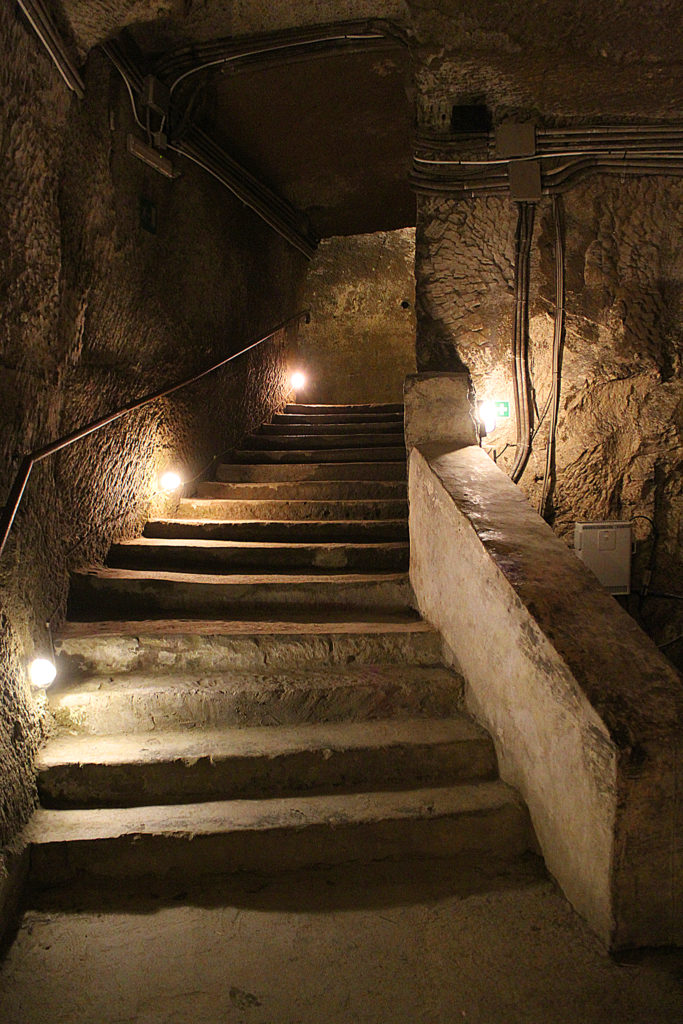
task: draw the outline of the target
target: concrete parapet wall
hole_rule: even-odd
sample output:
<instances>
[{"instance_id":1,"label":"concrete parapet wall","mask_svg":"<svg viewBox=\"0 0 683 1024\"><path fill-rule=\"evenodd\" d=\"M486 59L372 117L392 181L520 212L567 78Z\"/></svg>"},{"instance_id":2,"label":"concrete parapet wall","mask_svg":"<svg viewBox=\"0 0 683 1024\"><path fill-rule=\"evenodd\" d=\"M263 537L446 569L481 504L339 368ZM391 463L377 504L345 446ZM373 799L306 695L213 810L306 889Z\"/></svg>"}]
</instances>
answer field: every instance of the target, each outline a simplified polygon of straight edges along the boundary
<instances>
[{"instance_id":1,"label":"concrete parapet wall","mask_svg":"<svg viewBox=\"0 0 683 1024\"><path fill-rule=\"evenodd\" d=\"M534 511L521 492L477 446L452 451L437 444L412 448L409 472L411 579L421 613L441 631L465 674L469 707L494 736L503 778L518 788L527 802L546 863L575 907L610 948L683 943L683 822L679 754L683 717L683 687L676 671L626 613Z\"/></svg>"}]
</instances>

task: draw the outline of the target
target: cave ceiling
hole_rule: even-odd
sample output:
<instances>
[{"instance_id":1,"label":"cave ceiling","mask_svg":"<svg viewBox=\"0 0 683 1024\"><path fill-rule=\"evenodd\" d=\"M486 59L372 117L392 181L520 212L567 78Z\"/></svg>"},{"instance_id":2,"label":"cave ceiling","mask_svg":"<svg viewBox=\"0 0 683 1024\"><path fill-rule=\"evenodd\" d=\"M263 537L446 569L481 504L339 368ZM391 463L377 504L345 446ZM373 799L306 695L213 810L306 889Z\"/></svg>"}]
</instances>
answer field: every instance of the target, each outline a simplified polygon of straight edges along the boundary
<instances>
[{"instance_id":1,"label":"cave ceiling","mask_svg":"<svg viewBox=\"0 0 683 1024\"><path fill-rule=\"evenodd\" d=\"M415 201L408 184L417 93L444 101L475 95L485 97L496 117L529 117L579 121L679 119L683 113L683 76L679 73L683 6L678 0L555 0L530 0L502 4L497 0L376 0L161 0L60 0L82 58L92 47L125 31L146 59L215 40L372 17L388 19L405 32L412 48L389 41L377 47L267 61L252 66L222 67L201 73L197 114L204 128L248 169L308 216L314 232L320 236L389 229L415 223Z\"/></svg>"},{"instance_id":2,"label":"cave ceiling","mask_svg":"<svg viewBox=\"0 0 683 1024\"><path fill-rule=\"evenodd\" d=\"M234 74L215 72L207 86L207 98L201 115L207 128L236 158L307 215L316 234L321 237L397 228L415 224L416 202L408 183L411 160L412 130L412 105L407 94L408 57L404 49L395 46L372 53L345 53L306 58L284 64L266 64Z\"/></svg>"}]
</instances>

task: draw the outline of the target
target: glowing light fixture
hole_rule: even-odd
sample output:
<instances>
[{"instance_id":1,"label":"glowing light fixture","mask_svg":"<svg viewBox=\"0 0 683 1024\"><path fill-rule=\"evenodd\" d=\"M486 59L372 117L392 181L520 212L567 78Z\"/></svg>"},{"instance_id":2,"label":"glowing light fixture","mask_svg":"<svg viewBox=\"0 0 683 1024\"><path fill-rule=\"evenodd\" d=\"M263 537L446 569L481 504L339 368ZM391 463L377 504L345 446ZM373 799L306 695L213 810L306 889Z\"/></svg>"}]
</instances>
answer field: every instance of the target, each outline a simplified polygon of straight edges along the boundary
<instances>
[{"instance_id":1,"label":"glowing light fixture","mask_svg":"<svg viewBox=\"0 0 683 1024\"><path fill-rule=\"evenodd\" d=\"M496 427L496 404L492 401L484 401L479 403L478 408L478 416L481 427L484 434L488 434L494 431Z\"/></svg>"},{"instance_id":2,"label":"glowing light fixture","mask_svg":"<svg viewBox=\"0 0 683 1024\"><path fill-rule=\"evenodd\" d=\"M31 662L28 671L30 681L34 687L44 689L50 686L56 677L57 671L54 662L48 658L38 657Z\"/></svg>"},{"instance_id":3,"label":"glowing light fixture","mask_svg":"<svg viewBox=\"0 0 683 1024\"><path fill-rule=\"evenodd\" d=\"M306 387L306 377L302 372L298 371L292 373L290 380L291 388L296 391L301 390Z\"/></svg>"},{"instance_id":4,"label":"glowing light fixture","mask_svg":"<svg viewBox=\"0 0 683 1024\"><path fill-rule=\"evenodd\" d=\"M161 477L159 481L161 489L167 492L171 492L180 488L183 483L181 476L176 471L166 471Z\"/></svg>"}]
</instances>

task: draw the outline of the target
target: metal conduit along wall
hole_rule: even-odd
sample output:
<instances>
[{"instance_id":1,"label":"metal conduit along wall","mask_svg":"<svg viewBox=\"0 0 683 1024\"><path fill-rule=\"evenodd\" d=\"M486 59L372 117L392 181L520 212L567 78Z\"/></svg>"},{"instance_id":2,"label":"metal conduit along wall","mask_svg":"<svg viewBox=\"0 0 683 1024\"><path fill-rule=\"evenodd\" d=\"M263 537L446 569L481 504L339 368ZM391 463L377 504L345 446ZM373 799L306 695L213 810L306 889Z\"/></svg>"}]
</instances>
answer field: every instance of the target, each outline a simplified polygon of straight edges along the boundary
<instances>
[{"instance_id":1,"label":"metal conduit along wall","mask_svg":"<svg viewBox=\"0 0 683 1024\"><path fill-rule=\"evenodd\" d=\"M534 204L523 202L518 204L518 220L516 237L515 286L515 316L513 336L513 377L516 426L516 455L510 474L512 480L516 482L522 475L531 451L532 432L529 371L528 367L529 301L530 259L535 213Z\"/></svg>"},{"instance_id":2,"label":"metal conduit along wall","mask_svg":"<svg viewBox=\"0 0 683 1024\"><path fill-rule=\"evenodd\" d=\"M518 201L518 218L515 247L515 311L512 344L512 376L516 427L515 458L509 474L516 483L521 478L531 453L535 433L532 418L528 356L528 305L531 244L534 218L534 204L544 196L553 197L553 219L555 234L555 303L552 386L545 408L538 418L540 424L552 407L539 512L545 515L551 483L558 412L564 327L564 245L562 216L559 200L560 195L596 173L633 177L654 175L683 176L683 128L679 125L619 125L542 128L526 124L530 153L518 156L501 155L496 132L467 132L449 136L417 133L411 182L416 193L458 199L509 194L514 201L528 198L516 195L511 173L512 165L536 164L539 186L537 194L532 201Z\"/></svg>"},{"instance_id":3,"label":"metal conduit along wall","mask_svg":"<svg viewBox=\"0 0 683 1024\"><path fill-rule=\"evenodd\" d=\"M510 187L510 164L539 161L542 194L551 195L564 191L595 173L627 175L666 175L679 176L683 174L683 129L680 125L606 126L544 129L536 127L534 152L520 157L496 156L496 134L487 132L461 134L449 137L420 133L416 138L411 183L418 193L458 196L486 194L504 194Z\"/></svg>"}]
</instances>

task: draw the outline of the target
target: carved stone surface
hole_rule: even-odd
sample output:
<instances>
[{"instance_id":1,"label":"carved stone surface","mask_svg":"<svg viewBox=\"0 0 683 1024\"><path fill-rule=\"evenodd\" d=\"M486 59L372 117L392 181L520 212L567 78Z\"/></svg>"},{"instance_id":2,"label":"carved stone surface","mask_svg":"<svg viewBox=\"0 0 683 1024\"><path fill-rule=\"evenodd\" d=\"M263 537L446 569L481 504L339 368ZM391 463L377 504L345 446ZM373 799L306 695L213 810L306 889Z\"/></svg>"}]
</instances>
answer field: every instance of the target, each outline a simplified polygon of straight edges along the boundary
<instances>
[{"instance_id":1,"label":"carved stone surface","mask_svg":"<svg viewBox=\"0 0 683 1024\"><path fill-rule=\"evenodd\" d=\"M304 260L208 178L188 166L175 182L165 180L126 154L126 137L133 124L126 91L101 54L93 54L86 69L86 100L73 100L33 34L11 4L0 7L0 136L0 500L3 504L22 454L239 349L295 309L293 291ZM35 468L0 568L0 847L30 813L35 799L32 758L42 738L42 708L29 691L24 669L36 645L48 653L45 620L58 624L65 598L67 563L89 562L103 555L112 537L134 534L157 486L157 473L171 462L180 465L188 480L285 402L287 392L281 340L254 352L239 365L128 418ZM140 199L154 203L159 215L156 235L140 227Z\"/></svg>"},{"instance_id":2,"label":"carved stone surface","mask_svg":"<svg viewBox=\"0 0 683 1024\"><path fill-rule=\"evenodd\" d=\"M469 382L466 374L446 373L423 373L407 376L404 387L406 447L410 448L425 442L447 442L453 449L477 443L477 435L469 393Z\"/></svg>"}]
</instances>

